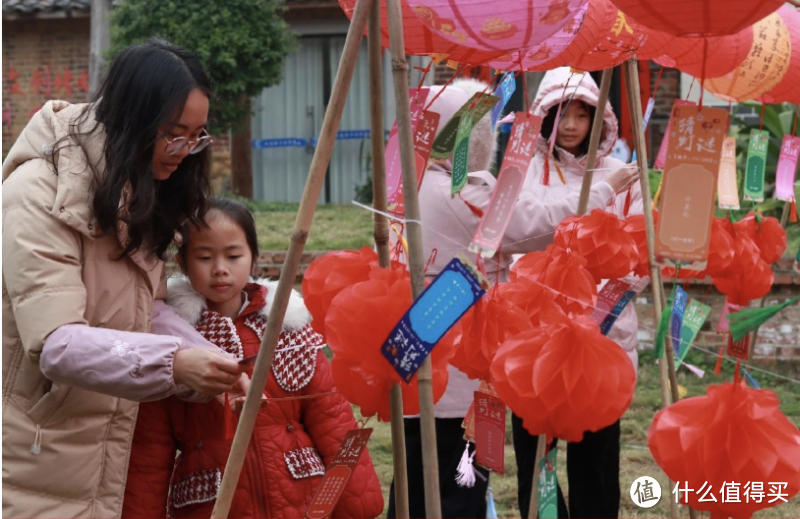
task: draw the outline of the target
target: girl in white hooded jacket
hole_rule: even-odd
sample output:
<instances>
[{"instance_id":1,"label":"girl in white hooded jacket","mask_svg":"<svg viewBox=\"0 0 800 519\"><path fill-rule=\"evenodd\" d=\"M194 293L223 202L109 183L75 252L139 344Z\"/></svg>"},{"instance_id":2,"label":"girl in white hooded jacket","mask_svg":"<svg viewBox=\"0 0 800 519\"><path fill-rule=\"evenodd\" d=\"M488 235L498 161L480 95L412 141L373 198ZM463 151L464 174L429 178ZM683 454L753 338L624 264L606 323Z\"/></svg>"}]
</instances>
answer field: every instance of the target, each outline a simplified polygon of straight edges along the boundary
<instances>
[{"instance_id":1,"label":"girl in white hooded jacket","mask_svg":"<svg viewBox=\"0 0 800 519\"><path fill-rule=\"evenodd\" d=\"M586 169L589 135L594 116L602 116L604 120L592 185L604 182L626 165L610 155L618 135L618 123L611 107L607 105L603 114L595 114L600 90L589 74L572 73L565 67L548 72L544 77L531 108L532 114L543 117L542 129L523 189L524 193L534 193L543 204L579 194ZM617 517L620 497L619 474L620 426L618 422L596 432L587 432L581 442L567 444L569 498L568 512L559 487L559 517ZM520 418L513 414L512 426L518 469L518 493L520 510L524 518L528 511L537 438L524 429ZM608 335L627 351L635 370L638 365L638 320L633 305L627 305ZM643 214L641 187L636 183L629 189L622 190L612 195L604 209L624 219L627 201L627 215ZM555 127L559 104L562 110L556 133L555 146L550 154L549 140Z\"/></svg>"}]
</instances>

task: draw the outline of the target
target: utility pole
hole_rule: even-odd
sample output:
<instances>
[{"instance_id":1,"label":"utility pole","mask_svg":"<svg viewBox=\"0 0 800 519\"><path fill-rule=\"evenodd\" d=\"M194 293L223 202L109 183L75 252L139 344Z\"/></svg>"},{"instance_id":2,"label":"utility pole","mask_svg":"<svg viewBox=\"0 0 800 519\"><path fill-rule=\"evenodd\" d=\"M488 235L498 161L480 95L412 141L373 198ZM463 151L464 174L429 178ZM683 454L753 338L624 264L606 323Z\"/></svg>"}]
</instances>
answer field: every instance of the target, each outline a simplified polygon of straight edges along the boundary
<instances>
[{"instance_id":1,"label":"utility pole","mask_svg":"<svg viewBox=\"0 0 800 519\"><path fill-rule=\"evenodd\" d=\"M111 9L112 0L91 0L90 37L90 63L89 67L90 83L90 95L94 95L99 87L106 70L105 53L110 46L110 21L109 17Z\"/></svg>"}]
</instances>

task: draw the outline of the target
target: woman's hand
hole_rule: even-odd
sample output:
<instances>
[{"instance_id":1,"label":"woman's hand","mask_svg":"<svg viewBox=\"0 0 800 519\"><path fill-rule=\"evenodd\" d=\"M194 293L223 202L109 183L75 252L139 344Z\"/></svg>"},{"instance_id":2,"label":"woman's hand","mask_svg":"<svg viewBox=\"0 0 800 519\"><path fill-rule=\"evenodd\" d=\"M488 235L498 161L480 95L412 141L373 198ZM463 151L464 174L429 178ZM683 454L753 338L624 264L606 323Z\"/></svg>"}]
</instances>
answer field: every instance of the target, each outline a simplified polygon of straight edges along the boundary
<instances>
[{"instance_id":1,"label":"woman's hand","mask_svg":"<svg viewBox=\"0 0 800 519\"><path fill-rule=\"evenodd\" d=\"M229 396L229 404L233 412L240 412L243 408L246 397L250 390L251 380L247 374L242 374L234 389ZM215 398L220 405L225 405L224 396L217 396ZM262 406L268 402L266 395L262 393L261 396L261 404Z\"/></svg>"},{"instance_id":2,"label":"woman's hand","mask_svg":"<svg viewBox=\"0 0 800 519\"><path fill-rule=\"evenodd\" d=\"M173 378L177 384L182 384L203 395L215 395L232 391L239 381L242 374L249 367L241 365L236 361L225 357L211 350L203 348L190 348L178 351L175 355L173 363Z\"/></svg>"},{"instance_id":3,"label":"woman's hand","mask_svg":"<svg viewBox=\"0 0 800 519\"><path fill-rule=\"evenodd\" d=\"M626 190L639 179L639 169L637 165L633 164L628 164L609 174L606 180L616 193L620 193Z\"/></svg>"}]
</instances>

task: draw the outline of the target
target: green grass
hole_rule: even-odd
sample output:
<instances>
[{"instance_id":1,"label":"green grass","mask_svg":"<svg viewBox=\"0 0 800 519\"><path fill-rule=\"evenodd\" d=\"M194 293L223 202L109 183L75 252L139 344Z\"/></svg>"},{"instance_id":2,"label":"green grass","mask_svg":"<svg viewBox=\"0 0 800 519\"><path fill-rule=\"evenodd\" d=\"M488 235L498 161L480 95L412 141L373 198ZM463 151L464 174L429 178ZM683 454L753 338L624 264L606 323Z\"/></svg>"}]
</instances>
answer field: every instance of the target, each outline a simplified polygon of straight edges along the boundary
<instances>
[{"instance_id":1,"label":"green grass","mask_svg":"<svg viewBox=\"0 0 800 519\"><path fill-rule=\"evenodd\" d=\"M669 516L669 499L672 495L667 479L653 459L647 446L647 431L654 415L661 407L661 393L658 368L650 351L641 352L638 386L633 403L622 419L621 459L620 482L622 494L621 498L620 517L664 518ZM516 467L510 433L510 413L507 426L505 475L492 474L491 481L499 517L520 517L517 501ZM714 360L702 353L694 350L688 354L687 361L707 370L703 380L682 369L678 373L679 384L687 389L687 397L704 395L707 386L732 379L733 364L725 362L720 377L713 374ZM388 492L392 477L391 439L389 424L369 420L369 426L375 429L369 446L388 504ZM775 391L781 402L781 409L793 423L800 426L800 400L797 395L797 385L752 371L753 376L763 388ZM645 475L656 478L662 486L662 499L657 505L649 509L641 509L635 506L628 495L634 479ZM800 497L796 497L788 503L759 512L753 517L774 518L800 518ZM559 443L557 474L565 496L569 491L566 485L566 445L563 441ZM787 364L763 368L796 379L800 378L800 366ZM681 508L680 517L688 517L688 509Z\"/></svg>"},{"instance_id":2,"label":"green grass","mask_svg":"<svg viewBox=\"0 0 800 519\"><path fill-rule=\"evenodd\" d=\"M326 250L359 249L365 245L373 245L373 224L372 213L353 205L321 205L317 207L305 250ZM247 201L253 212L257 226L260 250L287 251L291 232L293 228L299 204L293 203L270 203Z\"/></svg>"}]
</instances>

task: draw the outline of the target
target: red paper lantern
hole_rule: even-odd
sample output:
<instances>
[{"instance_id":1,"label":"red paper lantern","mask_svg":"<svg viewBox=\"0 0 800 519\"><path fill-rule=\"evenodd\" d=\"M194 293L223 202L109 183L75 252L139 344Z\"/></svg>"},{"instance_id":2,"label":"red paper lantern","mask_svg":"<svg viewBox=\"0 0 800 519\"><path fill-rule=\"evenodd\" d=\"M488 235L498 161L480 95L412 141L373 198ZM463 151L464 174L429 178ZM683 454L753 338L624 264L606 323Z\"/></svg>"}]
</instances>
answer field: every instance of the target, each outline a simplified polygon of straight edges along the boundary
<instances>
[{"instance_id":1,"label":"red paper lantern","mask_svg":"<svg viewBox=\"0 0 800 519\"><path fill-rule=\"evenodd\" d=\"M784 76L777 85L767 92L761 97L760 101L764 103L775 104L784 102L788 102L794 104L800 104L800 90L797 85L800 84L800 13L794 8L785 4L777 12L786 25L790 35L792 53L786 74Z\"/></svg>"},{"instance_id":2,"label":"red paper lantern","mask_svg":"<svg viewBox=\"0 0 800 519\"><path fill-rule=\"evenodd\" d=\"M556 321L561 317L565 316L564 312L556 302L556 296L554 292L542 285L534 283L524 278L519 277L512 283L504 283L497 286L499 298L509 300L526 313L532 326L537 327L545 323Z\"/></svg>"},{"instance_id":3,"label":"red paper lantern","mask_svg":"<svg viewBox=\"0 0 800 519\"><path fill-rule=\"evenodd\" d=\"M557 227L554 239L555 245L573 252L585 258L587 270L593 275L596 283L600 283L604 279L614 279L623 277L631 273L638 264L638 252L635 241L625 229L625 223L615 215L596 208L588 214L578 217L568 217Z\"/></svg>"},{"instance_id":4,"label":"red paper lantern","mask_svg":"<svg viewBox=\"0 0 800 519\"><path fill-rule=\"evenodd\" d=\"M772 391L747 388L744 384L724 383L708 387L706 396L688 398L673 404L656 414L648 433L648 445L655 460L672 481L682 482L682 488L694 489L686 501L687 493L681 492L681 501L696 510L711 512L711 517L746 519L759 510L772 507L782 502L765 498L759 501L745 498L744 491L751 482L762 482L765 495L770 492L770 482L782 482L788 485L782 491L788 501L800 491L800 432L780 410L777 396ZM736 483L741 493L740 503L722 499L722 486ZM717 502L699 502L697 491L705 484L710 485Z\"/></svg>"},{"instance_id":5,"label":"red paper lantern","mask_svg":"<svg viewBox=\"0 0 800 519\"><path fill-rule=\"evenodd\" d=\"M633 215L626 218L624 229L633 238L638 254L638 261L633 273L640 277L648 276L651 274L650 269L647 245L647 236L644 215ZM658 218L658 211L653 208L653 213L654 225L657 226Z\"/></svg>"},{"instance_id":6,"label":"red paper lantern","mask_svg":"<svg viewBox=\"0 0 800 519\"><path fill-rule=\"evenodd\" d=\"M415 55L441 54L443 58L461 63L475 65L481 65L503 54L503 51L493 50L482 50L451 41L440 35L441 31L446 31L450 20L424 20L419 17L406 1L402 0L401 4L404 35L404 42L406 54ZM381 33L382 47L390 48L386 0L381 0ZM339 4L348 18L352 20L355 5L357 0L339 0Z\"/></svg>"},{"instance_id":7,"label":"red paper lantern","mask_svg":"<svg viewBox=\"0 0 800 519\"><path fill-rule=\"evenodd\" d=\"M417 376L413 378L411 384L406 384L381 353L381 348L394 327L411 305L411 290L408 276L394 275L395 279L372 279L355 284L342 290L331 302L325 321L326 339L333 352L337 369L334 373L334 384L353 403L362 407L362 415L367 416L377 413L382 421L389 420L389 390L393 384L400 383L403 389L406 414L418 413ZM439 400L446 389L448 378L448 362L453 353L453 340L458 331L457 325L441 339L431 354L433 373L434 402ZM389 269L379 269L384 275Z\"/></svg>"},{"instance_id":8,"label":"red paper lantern","mask_svg":"<svg viewBox=\"0 0 800 519\"><path fill-rule=\"evenodd\" d=\"M510 337L532 328L528 315L511 301L502 297L497 288L493 287L481 299L461 320L461 335L456 339L455 352L450 363L472 379L488 380L490 364L499 345Z\"/></svg>"},{"instance_id":9,"label":"red paper lantern","mask_svg":"<svg viewBox=\"0 0 800 519\"><path fill-rule=\"evenodd\" d=\"M755 2L751 0L709 0L685 2L678 5L660 0L611 0L618 8L647 27L679 36L719 36L733 34L755 23L776 10L783 4L783 0L762 0Z\"/></svg>"},{"instance_id":10,"label":"red paper lantern","mask_svg":"<svg viewBox=\"0 0 800 519\"><path fill-rule=\"evenodd\" d=\"M769 265L776 263L787 249L787 235L777 219L773 217L762 217L760 224L752 212L746 217L735 224L734 227L735 231L743 233L750 237L758 247L762 259Z\"/></svg>"},{"instance_id":11,"label":"red paper lantern","mask_svg":"<svg viewBox=\"0 0 800 519\"><path fill-rule=\"evenodd\" d=\"M760 251L751 238L744 233L737 233L734 239L734 259L724 274L712 276L714 286L734 304L744 306L754 299L762 297L769 293L774 278L772 268L760 257Z\"/></svg>"},{"instance_id":12,"label":"red paper lantern","mask_svg":"<svg viewBox=\"0 0 800 519\"><path fill-rule=\"evenodd\" d=\"M596 284L592 275L586 268L586 260L561 248L551 244L545 251L534 252L526 254L517 261L512 268L510 276L512 283L521 277L528 281L548 287L556 292L556 302L566 313L584 314L592 311L596 303L597 295Z\"/></svg>"},{"instance_id":13,"label":"red paper lantern","mask_svg":"<svg viewBox=\"0 0 800 519\"><path fill-rule=\"evenodd\" d=\"M325 334L325 328L324 323L326 314L331 301L341 290L355 283L366 280L369 276L370 262L377 262L377 254L371 249L365 246L359 251L342 251L329 253L313 261L308 267L303 277L302 290L305 304L313 318L312 327L320 334Z\"/></svg>"},{"instance_id":14,"label":"red paper lantern","mask_svg":"<svg viewBox=\"0 0 800 519\"><path fill-rule=\"evenodd\" d=\"M734 34L725 36L704 38L700 37L690 37L676 38L670 43L669 47L663 55L656 57L655 61L664 67L675 68L696 77L714 78L729 73L742 64L747 57L751 49L753 41L753 27L748 27Z\"/></svg>"},{"instance_id":15,"label":"red paper lantern","mask_svg":"<svg viewBox=\"0 0 800 519\"><path fill-rule=\"evenodd\" d=\"M596 431L617 421L629 406L632 400L636 382L635 371L624 350L612 340L602 335L594 319L588 316L572 316L555 323L527 331L508 339L498 350L491 368L491 381L500 397L523 421L523 425L531 435L545 434L572 442L581 441L586 431Z\"/></svg>"}]
</instances>

